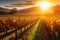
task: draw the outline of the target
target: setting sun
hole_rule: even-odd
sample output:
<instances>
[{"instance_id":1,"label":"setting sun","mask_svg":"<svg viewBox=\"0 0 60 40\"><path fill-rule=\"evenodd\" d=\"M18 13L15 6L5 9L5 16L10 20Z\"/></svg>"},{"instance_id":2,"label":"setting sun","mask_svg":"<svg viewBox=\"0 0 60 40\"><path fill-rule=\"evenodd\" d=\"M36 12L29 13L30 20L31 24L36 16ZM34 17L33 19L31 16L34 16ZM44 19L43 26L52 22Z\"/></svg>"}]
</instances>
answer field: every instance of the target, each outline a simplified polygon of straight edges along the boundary
<instances>
[{"instance_id":1,"label":"setting sun","mask_svg":"<svg viewBox=\"0 0 60 40\"><path fill-rule=\"evenodd\" d=\"M46 10L49 9L50 6L51 8L52 4L48 2L38 2L36 5L40 7L41 7L42 10Z\"/></svg>"}]
</instances>

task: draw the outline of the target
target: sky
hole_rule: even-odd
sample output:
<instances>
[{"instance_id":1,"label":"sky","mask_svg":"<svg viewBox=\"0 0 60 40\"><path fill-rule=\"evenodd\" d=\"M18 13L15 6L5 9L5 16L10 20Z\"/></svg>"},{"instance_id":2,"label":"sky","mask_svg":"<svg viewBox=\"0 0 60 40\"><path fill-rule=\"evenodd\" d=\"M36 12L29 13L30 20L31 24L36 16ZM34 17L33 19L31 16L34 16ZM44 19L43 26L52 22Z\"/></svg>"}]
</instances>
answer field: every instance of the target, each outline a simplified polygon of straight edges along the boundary
<instances>
[{"instance_id":1,"label":"sky","mask_svg":"<svg viewBox=\"0 0 60 40\"><path fill-rule=\"evenodd\" d=\"M0 0L0 6L3 6L12 4L20 2L22 0Z\"/></svg>"},{"instance_id":2,"label":"sky","mask_svg":"<svg viewBox=\"0 0 60 40\"><path fill-rule=\"evenodd\" d=\"M23 1L28 1L26 0L0 0L0 6L9 5L9 4L20 3ZM32 0L34 1L32 2L37 1L50 1L54 2L58 4L60 3L60 0ZM31 0L29 0L31 1L33 1Z\"/></svg>"},{"instance_id":3,"label":"sky","mask_svg":"<svg viewBox=\"0 0 60 40\"><path fill-rule=\"evenodd\" d=\"M60 4L60 0L0 0L0 7L9 6L12 4L17 4L23 3L29 1L35 2L36 1L47 1L52 2L58 4ZM14 5L12 5L12 6L13 6Z\"/></svg>"}]
</instances>

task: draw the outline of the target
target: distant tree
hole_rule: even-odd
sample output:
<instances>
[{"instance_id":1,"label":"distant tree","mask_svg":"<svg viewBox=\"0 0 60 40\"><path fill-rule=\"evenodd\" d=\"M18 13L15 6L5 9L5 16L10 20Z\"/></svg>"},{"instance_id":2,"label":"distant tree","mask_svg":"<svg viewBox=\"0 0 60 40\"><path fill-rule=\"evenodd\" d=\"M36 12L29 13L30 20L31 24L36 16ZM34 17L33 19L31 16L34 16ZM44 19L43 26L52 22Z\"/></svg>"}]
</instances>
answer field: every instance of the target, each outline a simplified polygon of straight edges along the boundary
<instances>
[{"instance_id":1,"label":"distant tree","mask_svg":"<svg viewBox=\"0 0 60 40\"><path fill-rule=\"evenodd\" d=\"M13 9L8 13L11 14L17 13L17 9L15 8Z\"/></svg>"},{"instance_id":2,"label":"distant tree","mask_svg":"<svg viewBox=\"0 0 60 40\"><path fill-rule=\"evenodd\" d=\"M0 11L0 14L7 14L7 12L5 11Z\"/></svg>"}]
</instances>

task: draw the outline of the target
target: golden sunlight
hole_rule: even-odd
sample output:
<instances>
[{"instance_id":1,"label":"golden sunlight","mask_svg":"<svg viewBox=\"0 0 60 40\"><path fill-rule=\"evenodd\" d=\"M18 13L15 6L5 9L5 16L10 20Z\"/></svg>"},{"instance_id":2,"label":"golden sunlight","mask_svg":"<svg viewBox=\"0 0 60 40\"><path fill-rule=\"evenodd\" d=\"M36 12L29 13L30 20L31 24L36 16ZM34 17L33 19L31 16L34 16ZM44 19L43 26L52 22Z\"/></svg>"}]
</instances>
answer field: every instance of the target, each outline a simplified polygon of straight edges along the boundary
<instances>
[{"instance_id":1,"label":"golden sunlight","mask_svg":"<svg viewBox=\"0 0 60 40\"><path fill-rule=\"evenodd\" d=\"M48 2L43 1L41 2L36 3L37 6L41 7L41 11L42 9L43 11L49 9L50 6L51 8L52 4Z\"/></svg>"}]
</instances>

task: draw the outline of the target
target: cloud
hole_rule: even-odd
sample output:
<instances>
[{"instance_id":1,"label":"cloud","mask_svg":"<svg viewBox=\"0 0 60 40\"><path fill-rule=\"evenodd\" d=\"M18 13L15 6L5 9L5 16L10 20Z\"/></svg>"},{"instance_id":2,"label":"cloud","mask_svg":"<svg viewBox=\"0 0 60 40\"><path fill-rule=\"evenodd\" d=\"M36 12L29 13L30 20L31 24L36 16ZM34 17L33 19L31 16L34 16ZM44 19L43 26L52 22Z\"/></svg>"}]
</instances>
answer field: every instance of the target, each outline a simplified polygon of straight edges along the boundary
<instances>
[{"instance_id":1,"label":"cloud","mask_svg":"<svg viewBox=\"0 0 60 40\"><path fill-rule=\"evenodd\" d=\"M27 6L31 6L35 4L33 1L23 1L19 3L14 3L8 6L4 6L7 7L20 7Z\"/></svg>"}]
</instances>

